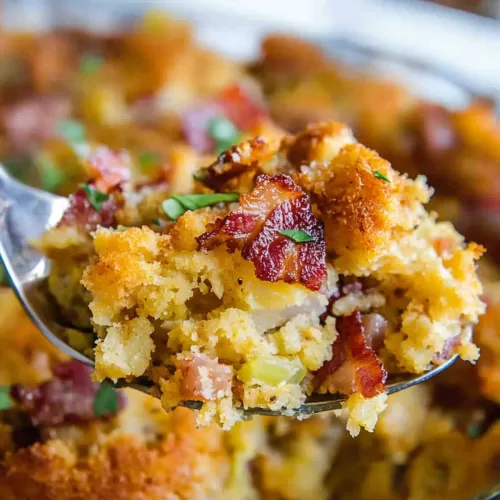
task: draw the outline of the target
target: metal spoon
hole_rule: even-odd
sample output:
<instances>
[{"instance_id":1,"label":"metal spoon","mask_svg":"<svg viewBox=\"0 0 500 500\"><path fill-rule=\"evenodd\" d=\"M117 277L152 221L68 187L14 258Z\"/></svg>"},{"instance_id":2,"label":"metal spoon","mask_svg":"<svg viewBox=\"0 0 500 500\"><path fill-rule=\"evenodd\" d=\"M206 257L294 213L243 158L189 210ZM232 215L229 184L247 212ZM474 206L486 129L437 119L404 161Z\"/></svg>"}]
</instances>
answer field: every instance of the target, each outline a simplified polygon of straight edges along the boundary
<instances>
[{"instance_id":1,"label":"metal spoon","mask_svg":"<svg viewBox=\"0 0 500 500\"><path fill-rule=\"evenodd\" d=\"M12 286L28 315L46 338L69 356L92 366L94 362L63 341L64 326L57 322L58 314L47 290L47 280L50 270L50 261L31 246L29 242L37 239L47 230L59 221L68 205L67 199L25 185L10 177L0 164L0 257ZM427 372L422 374L404 374L390 377L386 385L389 395L425 381L449 367L458 357L454 356L449 360ZM305 404L294 410L294 415L308 415L321 412L339 409L347 397L337 394L318 395L308 397ZM158 391L151 383L141 381L134 383L121 382L116 386L133 388L158 397ZM250 408L245 413L278 416L281 412L258 408ZM184 405L192 408L200 408L201 402L188 401Z\"/></svg>"}]
</instances>

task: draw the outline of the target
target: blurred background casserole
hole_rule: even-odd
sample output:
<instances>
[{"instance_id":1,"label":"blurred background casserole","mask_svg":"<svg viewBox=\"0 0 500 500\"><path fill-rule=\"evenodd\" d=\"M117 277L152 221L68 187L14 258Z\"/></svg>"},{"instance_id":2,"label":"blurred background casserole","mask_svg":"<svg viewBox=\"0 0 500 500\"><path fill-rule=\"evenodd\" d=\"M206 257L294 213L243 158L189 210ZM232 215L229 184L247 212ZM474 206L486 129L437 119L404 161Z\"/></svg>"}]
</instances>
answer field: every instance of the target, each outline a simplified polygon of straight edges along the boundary
<instances>
[{"instance_id":1,"label":"blurred background casserole","mask_svg":"<svg viewBox=\"0 0 500 500\"><path fill-rule=\"evenodd\" d=\"M139 499L190 498L241 499L467 499L492 487L500 478L500 254L500 126L496 112L500 83L500 26L497 21L421 2L296 2L292 9L287 2L144 2L3 1L0 41L0 159L21 180L67 195L89 176L75 153L75 143L101 143L131 151L140 178L165 180L178 191L189 190L190 172L215 156L185 131L197 129L196 118L185 121L188 110L228 95L237 100L239 84L254 90L274 123L292 132L312 122L335 119L352 125L358 139L413 176L423 172L437 191L432 206L442 217L452 220L466 236L486 245L489 251L481 270L488 310L474 333L483 355L474 368L460 362L436 381L393 396L373 435L364 432L354 441L337 421L328 415L304 421L259 418L239 424L227 434L215 428L196 429L191 413L184 408L165 415L156 401L128 391L114 417L96 411L95 400L101 388L89 382L87 371L55 351L29 323L6 285L0 291L0 491L5 499ZM493 2L454 2L454 7L495 15ZM12 387L21 401L27 394L39 403L21 410L11 399Z\"/></svg>"}]
</instances>

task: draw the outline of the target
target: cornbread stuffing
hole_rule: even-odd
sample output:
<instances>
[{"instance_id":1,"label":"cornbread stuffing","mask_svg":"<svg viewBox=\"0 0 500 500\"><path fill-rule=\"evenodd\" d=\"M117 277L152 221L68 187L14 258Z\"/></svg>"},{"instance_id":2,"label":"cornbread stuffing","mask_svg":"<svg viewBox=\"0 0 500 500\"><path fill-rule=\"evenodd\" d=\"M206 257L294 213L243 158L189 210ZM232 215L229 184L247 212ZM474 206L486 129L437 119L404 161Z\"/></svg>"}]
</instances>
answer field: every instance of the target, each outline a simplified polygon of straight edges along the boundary
<instances>
[{"instance_id":1,"label":"cornbread stuffing","mask_svg":"<svg viewBox=\"0 0 500 500\"><path fill-rule=\"evenodd\" d=\"M129 164L99 150L87 157L97 174L89 185L106 189L106 201L94 210L101 220L81 226L78 202L84 193L77 192L60 224L42 238L41 246L56 262L50 285L55 297L73 297L71 305L88 303L97 340L95 346L95 381L146 378L160 388L163 407L169 410L190 401L203 402L198 423L216 421L227 430L243 417L243 410L258 407L295 415L308 396L316 392L345 394L350 434L357 435L362 426L371 432L386 403L385 384L387 373L408 372L421 373L456 353L468 361L476 361L479 349L471 341L471 329L484 309L474 263L484 251L478 244L466 243L449 223L438 222L423 208L431 195L423 176L411 181L372 151L356 142L349 128L335 122L312 125L298 135L268 140L262 136L231 148L207 168L199 170L193 194L178 195L162 186L156 197L161 220L152 225L141 211L141 199L146 195L130 183ZM79 249L74 275L82 278L80 285L59 270L71 268L71 255L67 251L58 264L61 238ZM135 209L134 227L119 226L121 217ZM114 175L104 160L113 157ZM84 239L73 238L75 224ZM68 281L78 292L68 294Z\"/></svg>"}]
</instances>

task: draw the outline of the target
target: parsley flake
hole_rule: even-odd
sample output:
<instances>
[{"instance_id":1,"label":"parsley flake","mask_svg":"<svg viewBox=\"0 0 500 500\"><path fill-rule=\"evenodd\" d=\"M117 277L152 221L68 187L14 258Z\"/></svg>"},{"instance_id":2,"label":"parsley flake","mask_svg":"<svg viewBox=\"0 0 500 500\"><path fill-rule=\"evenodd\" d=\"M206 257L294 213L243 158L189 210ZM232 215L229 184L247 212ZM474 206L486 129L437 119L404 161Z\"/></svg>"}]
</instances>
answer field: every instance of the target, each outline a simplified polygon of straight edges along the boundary
<instances>
[{"instance_id":1,"label":"parsley flake","mask_svg":"<svg viewBox=\"0 0 500 500\"><path fill-rule=\"evenodd\" d=\"M299 229L291 229L289 230L279 230L278 233L282 235L287 237L296 243L302 243L314 241L311 235L304 231Z\"/></svg>"},{"instance_id":2,"label":"parsley flake","mask_svg":"<svg viewBox=\"0 0 500 500\"><path fill-rule=\"evenodd\" d=\"M91 75L97 72L103 66L104 62L104 58L97 54L93 54L89 53L82 56L80 60L79 67L80 72L85 75Z\"/></svg>"},{"instance_id":3,"label":"parsley flake","mask_svg":"<svg viewBox=\"0 0 500 500\"><path fill-rule=\"evenodd\" d=\"M0 410L6 410L10 409L13 405L12 399L10 397L10 388L8 387L0 387Z\"/></svg>"},{"instance_id":4,"label":"parsley flake","mask_svg":"<svg viewBox=\"0 0 500 500\"><path fill-rule=\"evenodd\" d=\"M380 171L376 170L373 173L373 175L377 178L385 181L386 182L391 183L390 179L382 173Z\"/></svg>"},{"instance_id":5,"label":"parsley flake","mask_svg":"<svg viewBox=\"0 0 500 500\"><path fill-rule=\"evenodd\" d=\"M61 121L57 126L57 133L67 141L71 143L75 143L77 144L85 142L85 127L78 121L69 119Z\"/></svg>"},{"instance_id":6,"label":"parsley flake","mask_svg":"<svg viewBox=\"0 0 500 500\"><path fill-rule=\"evenodd\" d=\"M95 416L100 417L114 415L118 412L119 406L119 398L116 390L111 383L105 381L101 383L99 388L95 395L93 407Z\"/></svg>"},{"instance_id":7,"label":"parsley flake","mask_svg":"<svg viewBox=\"0 0 500 500\"><path fill-rule=\"evenodd\" d=\"M199 194L175 195L163 202L162 207L165 212L170 219L175 221L188 210L195 210L213 205L222 202L231 202L239 200L239 193L211 193L209 194Z\"/></svg>"},{"instance_id":8,"label":"parsley flake","mask_svg":"<svg viewBox=\"0 0 500 500\"><path fill-rule=\"evenodd\" d=\"M109 195L98 190L87 184L80 184L80 187L83 188L87 196L88 201L97 212L101 210L103 203L109 199Z\"/></svg>"},{"instance_id":9,"label":"parsley flake","mask_svg":"<svg viewBox=\"0 0 500 500\"><path fill-rule=\"evenodd\" d=\"M240 141L240 133L236 126L231 121L224 117L215 117L208 123L208 130L210 137L215 141L215 153L219 154L225 151L235 145Z\"/></svg>"}]
</instances>

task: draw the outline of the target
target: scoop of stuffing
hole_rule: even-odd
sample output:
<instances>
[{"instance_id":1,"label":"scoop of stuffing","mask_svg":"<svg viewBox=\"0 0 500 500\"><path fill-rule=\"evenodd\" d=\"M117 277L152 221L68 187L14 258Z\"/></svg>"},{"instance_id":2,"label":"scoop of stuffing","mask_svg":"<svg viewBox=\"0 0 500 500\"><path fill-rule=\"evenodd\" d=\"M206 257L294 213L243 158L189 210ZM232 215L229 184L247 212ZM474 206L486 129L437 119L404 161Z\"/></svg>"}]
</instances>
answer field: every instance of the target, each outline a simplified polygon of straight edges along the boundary
<instances>
[{"instance_id":1,"label":"scoop of stuffing","mask_svg":"<svg viewBox=\"0 0 500 500\"><path fill-rule=\"evenodd\" d=\"M354 436L362 426L371 431L385 405L385 383L388 375L402 371L420 373L457 353L465 360L476 361L479 352L471 340L472 327L484 309L474 265L484 249L473 243L466 244L450 223L439 223L423 208L431 193L423 177L412 180L393 169L389 163L357 142L349 129L340 123L321 123L280 141L258 138L233 147L197 175L194 192L180 195L172 192L157 200L165 214L153 224L137 215L135 227L98 226L92 234L94 247L81 281L90 297L93 326L98 339L95 347L96 381L147 377L160 389L165 410L193 401L201 402L200 423L216 421L226 429L242 418L245 408L260 407L293 415L313 392L341 393L347 396L348 428ZM135 201L132 196L120 197L124 210Z\"/></svg>"}]
</instances>

